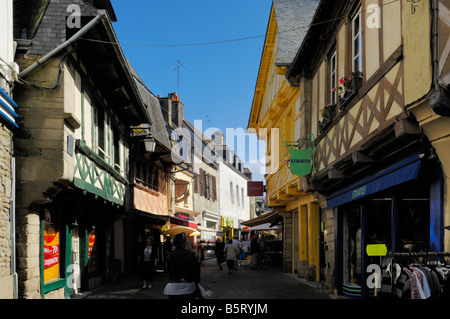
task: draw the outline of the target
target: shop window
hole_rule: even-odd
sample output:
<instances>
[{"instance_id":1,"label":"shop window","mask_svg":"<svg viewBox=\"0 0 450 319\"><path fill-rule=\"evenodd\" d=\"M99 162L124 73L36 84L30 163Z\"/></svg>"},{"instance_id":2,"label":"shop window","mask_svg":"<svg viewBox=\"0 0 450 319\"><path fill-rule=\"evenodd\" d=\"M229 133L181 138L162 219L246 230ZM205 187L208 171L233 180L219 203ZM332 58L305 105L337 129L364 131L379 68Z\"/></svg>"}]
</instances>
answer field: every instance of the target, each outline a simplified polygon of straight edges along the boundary
<instances>
[{"instance_id":1,"label":"shop window","mask_svg":"<svg viewBox=\"0 0 450 319\"><path fill-rule=\"evenodd\" d=\"M365 212L365 232L366 236L365 245L374 245L385 244L387 248L387 251L392 251L392 204L393 202L391 198L384 198L381 197L369 199L364 206ZM388 262L386 257L368 257L368 264L380 264L384 265L384 263Z\"/></svg>"},{"instance_id":2,"label":"shop window","mask_svg":"<svg viewBox=\"0 0 450 319\"><path fill-rule=\"evenodd\" d=\"M345 212L343 220L344 232L343 231L344 259L344 284L348 286L361 286L361 251L362 253L361 244L361 209L359 205L357 206L351 207Z\"/></svg>"},{"instance_id":3,"label":"shop window","mask_svg":"<svg viewBox=\"0 0 450 319\"><path fill-rule=\"evenodd\" d=\"M429 229L430 225L430 203L428 199L413 199L403 198L399 204L399 231L401 251L414 252L421 252L429 250L429 243L430 233Z\"/></svg>"},{"instance_id":4,"label":"shop window","mask_svg":"<svg viewBox=\"0 0 450 319\"><path fill-rule=\"evenodd\" d=\"M97 252L97 241L95 228L94 228L90 231L89 235L88 254L88 263L87 267L89 273L95 272L95 270L97 270L98 259Z\"/></svg>"}]
</instances>

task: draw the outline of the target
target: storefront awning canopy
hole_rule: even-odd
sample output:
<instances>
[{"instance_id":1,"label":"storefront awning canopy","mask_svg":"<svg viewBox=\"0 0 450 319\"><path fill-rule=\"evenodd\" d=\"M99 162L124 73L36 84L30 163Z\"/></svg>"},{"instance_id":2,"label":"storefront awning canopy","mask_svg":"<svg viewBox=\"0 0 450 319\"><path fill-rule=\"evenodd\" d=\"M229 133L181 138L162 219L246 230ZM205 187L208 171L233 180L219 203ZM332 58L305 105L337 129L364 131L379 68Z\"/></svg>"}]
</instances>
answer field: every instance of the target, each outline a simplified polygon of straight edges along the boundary
<instances>
[{"instance_id":1,"label":"storefront awning canopy","mask_svg":"<svg viewBox=\"0 0 450 319\"><path fill-rule=\"evenodd\" d=\"M190 235L194 233L197 234L198 232L196 229L184 226L174 226L176 227L171 227L171 228L163 232L163 235L176 235L182 232L183 232L187 235Z\"/></svg>"},{"instance_id":2,"label":"storefront awning canopy","mask_svg":"<svg viewBox=\"0 0 450 319\"><path fill-rule=\"evenodd\" d=\"M271 228L271 224L273 223L265 223L263 224L257 225L249 228L248 230L252 231L273 230L279 230L283 227L280 225L273 225Z\"/></svg>"},{"instance_id":3,"label":"storefront awning canopy","mask_svg":"<svg viewBox=\"0 0 450 319\"><path fill-rule=\"evenodd\" d=\"M260 225L266 223L272 223L276 221L280 216L280 212L277 210L273 210L273 211L262 215L247 221L242 222L241 224L247 226L254 227L252 226Z\"/></svg>"},{"instance_id":4,"label":"storefront awning canopy","mask_svg":"<svg viewBox=\"0 0 450 319\"><path fill-rule=\"evenodd\" d=\"M349 187L335 193L327 197L327 208L333 208L341 205L364 197L389 188L411 180L417 178L421 165L421 159L423 155L419 154L402 161L387 168L361 181L356 183Z\"/></svg>"},{"instance_id":5,"label":"storefront awning canopy","mask_svg":"<svg viewBox=\"0 0 450 319\"><path fill-rule=\"evenodd\" d=\"M175 212L179 212L188 214L194 217L198 216L201 213L194 211L184 208L175 206L177 207L175 207Z\"/></svg>"}]
</instances>

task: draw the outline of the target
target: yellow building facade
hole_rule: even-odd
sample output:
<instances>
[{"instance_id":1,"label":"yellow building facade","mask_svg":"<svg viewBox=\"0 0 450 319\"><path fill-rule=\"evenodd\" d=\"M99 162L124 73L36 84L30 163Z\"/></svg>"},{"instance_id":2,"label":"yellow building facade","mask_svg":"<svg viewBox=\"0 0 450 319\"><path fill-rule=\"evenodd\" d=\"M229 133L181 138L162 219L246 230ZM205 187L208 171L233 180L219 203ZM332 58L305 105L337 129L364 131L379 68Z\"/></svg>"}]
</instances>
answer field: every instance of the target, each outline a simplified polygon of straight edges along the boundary
<instances>
[{"instance_id":1,"label":"yellow building facade","mask_svg":"<svg viewBox=\"0 0 450 319\"><path fill-rule=\"evenodd\" d=\"M319 252L320 220L318 203L314 197L305 192L302 186L303 179L291 173L289 162L289 148L285 145L307 136L307 132L302 125L302 116L299 105L309 98L300 88L291 86L286 79L285 75L291 61L298 49L302 38L299 34L287 34L291 31L302 29L310 21L315 10L315 5L305 4L300 1L274 1L271 11L254 96L248 127L249 131L256 131L258 138L266 140L267 172L266 177L268 206L280 211L284 221L283 234L283 270L287 272L296 273L302 278L308 275L309 279L318 281L320 276ZM289 37L298 37L298 43L293 43L285 39ZM296 17L296 24L288 19L291 14ZM297 19L304 15L305 19Z\"/></svg>"},{"instance_id":2,"label":"yellow building facade","mask_svg":"<svg viewBox=\"0 0 450 319\"><path fill-rule=\"evenodd\" d=\"M449 240L443 226L448 225L449 171L450 101L448 91L450 81L449 70L450 1L393 1L357 0L342 2L323 0L313 20L307 36L286 74L287 81L309 96L299 105L306 131L315 134L315 174L307 177L304 189L315 195L319 205L324 229L324 256L326 268L331 269L325 280L326 289L350 296L374 297L375 293L367 284L367 265L379 263L386 256L374 258L368 255L365 248L374 243L383 243L389 252L404 252L406 242L411 243L420 252L448 252ZM414 228L409 219L413 214L420 222L420 227Z\"/></svg>"}]
</instances>

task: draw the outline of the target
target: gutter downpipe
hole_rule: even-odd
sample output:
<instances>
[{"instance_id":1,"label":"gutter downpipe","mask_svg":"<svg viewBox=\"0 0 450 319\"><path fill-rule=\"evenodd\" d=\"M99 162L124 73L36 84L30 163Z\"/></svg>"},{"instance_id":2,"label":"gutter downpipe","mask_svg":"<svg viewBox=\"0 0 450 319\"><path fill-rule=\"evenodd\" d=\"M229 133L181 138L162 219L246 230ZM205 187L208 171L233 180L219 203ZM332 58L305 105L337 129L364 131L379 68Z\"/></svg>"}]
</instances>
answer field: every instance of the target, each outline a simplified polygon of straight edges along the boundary
<instances>
[{"instance_id":1,"label":"gutter downpipe","mask_svg":"<svg viewBox=\"0 0 450 319\"><path fill-rule=\"evenodd\" d=\"M74 35L68 40L63 43L30 66L23 71L19 73L19 77L22 78L26 77L30 73L45 63L54 56L69 46L76 41L82 36L86 33L102 19L106 14L105 10L101 10L101 13L98 15L82 28Z\"/></svg>"},{"instance_id":2,"label":"gutter downpipe","mask_svg":"<svg viewBox=\"0 0 450 319\"><path fill-rule=\"evenodd\" d=\"M13 133L11 133L11 152L10 150L11 158L11 189L10 212L10 229L11 251L11 272L13 280L13 299L18 299L18 275L16 269L17 260L16 249L16 217L15 213L16 193L16 166L14 154L13 149Z\"/></svg>"}]
</instances>

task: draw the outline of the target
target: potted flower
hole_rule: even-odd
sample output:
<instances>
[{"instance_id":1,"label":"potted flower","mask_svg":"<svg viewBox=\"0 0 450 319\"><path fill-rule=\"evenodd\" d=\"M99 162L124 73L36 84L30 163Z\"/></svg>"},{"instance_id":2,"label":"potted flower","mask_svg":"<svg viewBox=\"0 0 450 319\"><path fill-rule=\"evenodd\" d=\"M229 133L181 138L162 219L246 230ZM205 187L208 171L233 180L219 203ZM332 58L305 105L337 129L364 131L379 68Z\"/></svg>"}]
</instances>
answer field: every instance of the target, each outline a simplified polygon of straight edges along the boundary
<instances>
[{"instance_id":1,"label":"potted flower","mask_svg":"<svg viewBox=\"0 0 450 319\"><path fill-rule=\"evenodd\" d=\"M334 89L339 92L339 108L342 109L358 91L362 85L362 80L363 74L359 71L353 72L350 76L344 77L340 79L340 85Z\"/></svg>"},{"instance_id":2,"label":"potted flower","mask_svg":"<svg viewBox=\"0 0 450 319\"><path fill-rule=\"evenodd\" d=\"M332 121L336 113L336 104L327 104L324 108L319 111L320 112L322 117L322 121L319 122L319 132L322 132Z\"/></svg>"}]
</instances>

